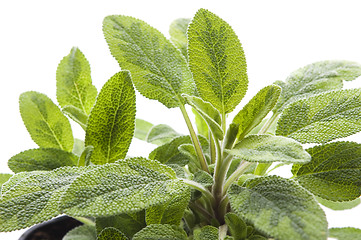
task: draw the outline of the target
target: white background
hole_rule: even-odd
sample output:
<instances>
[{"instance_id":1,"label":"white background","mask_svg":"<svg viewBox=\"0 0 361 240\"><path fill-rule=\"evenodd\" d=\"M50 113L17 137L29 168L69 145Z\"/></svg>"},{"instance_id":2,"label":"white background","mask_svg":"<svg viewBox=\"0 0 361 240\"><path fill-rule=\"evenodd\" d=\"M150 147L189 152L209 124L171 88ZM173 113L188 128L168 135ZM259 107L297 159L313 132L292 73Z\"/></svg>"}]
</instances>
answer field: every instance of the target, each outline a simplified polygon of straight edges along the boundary
<instances>
[{"instance_id":1,"label":"white background","mask_svg":"<svg viewBox=\"0 0 361 240\"><path fill-rule=\"evenodd\" d=\"M102 20L106 15L119 14L134 16L147 22L168 36L168 27L172 20L182 17L191 18L199 8L206 8L220 16L230 24L238 35L243 45L247 60L250 85L249 90L242 105L264 86L276 80L284 80L290 72L312 62L330 59L343 59L361 62L361 3L355 0L331 1L226 1L199 1L195 0L169 1L106 1L82 1L78 0L46 1L29 0L19 1L0 1L0 146L0 172L10 172L7 166L7 160L19 152L36 146L31 140L24 127L18 109L18 95L25 91L34 90L45 93L56 102L55 74L57 65L63 56L67 55L73 46L79 47L91 64L93 83L99 88L115 73L120 70L116 62L110 54L102 34ZM187 133L179 109L168 110L159 103L137 97L137 117L142 118L154 123L167 123L182 133ZM330 227L341 226L350 226L361 227L361 207L349 211L339 212L327 211ZM133 155L146 155L152 147L138 146L139 142L134 141L129 152ZM0 233L0 239L17 239L21 232ZM360 78L352 83L352 87L361 87ZM82 137L82 131L75 127L76 137ZM357 141L357 137L352 138Z\"/></svg>"}]
</instances>

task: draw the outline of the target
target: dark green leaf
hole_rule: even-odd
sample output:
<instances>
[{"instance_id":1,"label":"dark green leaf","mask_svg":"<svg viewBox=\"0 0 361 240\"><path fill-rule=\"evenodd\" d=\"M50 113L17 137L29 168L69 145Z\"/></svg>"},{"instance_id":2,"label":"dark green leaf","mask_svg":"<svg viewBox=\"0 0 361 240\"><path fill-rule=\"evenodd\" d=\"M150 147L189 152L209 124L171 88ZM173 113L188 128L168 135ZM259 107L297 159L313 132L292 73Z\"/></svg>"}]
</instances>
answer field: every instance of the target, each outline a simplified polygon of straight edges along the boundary
<instances>
[{"instance_id":1,"label":"dark green leaf","mask_svg":"<svg viewBox=\"0 0 361 240\"><path fill-rule=\"evenodd\" d=\"M246 186L242 187L234 184L228 189L228 195L231 207L238 215L253 224L255 228L266 234L270 235L279 240L301 240L308 239L327 240L327 221L324 213L315 199L313 195L301 187L295 182L291 180L281 178L277 176L270 176L268 177L261 177L246 181Z\"/></svg>"},{"instance_id":2,"label":"dark green leaf","mask_svg":"<svg viewBox=\"0 0 361 240\"><path fill-rule=\"evenodd\" d=\"M96 220L96 224L97 230L99 233L104 229L108 227L112 227L117 229L130 239L134 236L133 235L139 231L146 226L145 217L145 211L138 211L140 212L131 213L105 217L97 217Z\"/></svg>"},{"instance_id":3,"label":"dark green leaf","mask_svg":"<svg viewBox=\"0 0 361 240\"><path fill-rule=\"evenodd\" d=\"M281 87L274 85L269 85L258 92L243 108L234 118L232 123L237 125L238 129L237 138L241 139L251 132L250 131L260 124L262 121L273 108L276 104L281 92Z\"/></svg>"},{"instance_id":4,"label":"dark green leaf","mask_svg":"<svg viewBox=\"0 0 361 240\"><path fill-rule=\"evenodd\" d=\"M62 240L97 240L97 236L95 227L94 226L86 225L82 225L71 230L64 236Z\"/></svg>"},{"instance_id":5,"label":"dark green leaf","mask_svg":"<svg viewBox=\"0 0 361 240\"><path fill-rule=\"evenodd\" d=\"M62 197L61 208L67 214L74 216L91 216L100 217L111 216L123 213L129 213L141 210L170 201L176 196L181 195L184 191L188 191L188 187L177 177L172 169L156 161L143 158L132 158L115 162L117 163L106 164L95 169L93 171L87 172L78 177L67 189L66 193Z\"/></svg>"},{"instance_id":6,"label":"dark green leaf","mask_svg":"<svg viewBox=\"0 0 361 240\"><path fill-rule=\"evenodd\" d=\"M106 227L108 228L103 229L98 236L97 240L128 240L128 239L122 232L115 228L111 227Z\"/></svg>"},{"instance_id":7,"label":"dark green leaf","mask_svg":"<svg viewBox=\"0 0 361 240\"><path fill-rule=\"evenodd\" d=\"M175 20L171 23L169 30L170 37L170 39L174 44L182 53L185 58L188 59L187 46L188 42L187 37L187 32L188 26L191 20L191 19L184 18L180 18Z\"/></svg>"},{"instance_id":8,"label":"dark green leaf","mask_svg":"<svg viewBox=\"0 0 361 240\"><path fill-rule=\"evenodd\" d=\"M245 94L247 89L248 81L246 70L246 63L244 53L240 42L230 25L214 14L204 9L199 9L189 26L187 34L188 36L188 44L189 64L199 93L203 100L211 103L215 108L219 110L222 115L231 112L239 103Z\"/></svg>"},{"instance_id":9,"label":"dark green leaf","mask_svg":"<svg viewBox=\"0 0 361 240\"><path fill-rule=\"evenodd\" d=\"M348 61L323 61L310 64L291 73L285 82L277 82L275 83L283 88L282 93L279 101L276 106L275 110L281 111L288 105L302 98L311 96L326 91L340 89L343 85L342 80L349 81L355 79L361 75L361 65L357 63Z\"/></svg>"},{"instance_id":10,"label":"dark green leaf","mask_svg":"<svg viewBox=\"0 0 361 240\"><path fill-rule=\"evenodd\" d=\"M201 228L195 229L194 232L194 240L218 240L219 238L218 229L212 226L208 225Z\"/></svg>"},{"instance_id":11,"label":"dark green leaf","mask_svg":"<svg viewBox=\"0 0 361 240\"><path fill-rule=\"evenodd\" d=\"M361 89L350 89L346 90L340 90L328 92L305 99L300 100L292 104L286 109L284 111L278 122L276 133L275 134L293 138L302 143L324 143L335 139L349 136L361 130Z\"/></svg>"},{"instance_id":12,"label":"dark green leaf","mask_svg":"<svg viewBox=\"0 0 361 240\"><path fill-rule=\"evenodd\" d=\"M36 149L27 150L16 155L9 159L8 164L9 168L15 173L26 171L44 170L47 171L55 169L64 166L75 166L77 162L78 157L72 153L64 151L60 149L50 148L42 148Z\"/></svg>"},{"instance_id":13,"label":"dark green leaf","mask_svg":"<svg viewBox=\"0 0 361 240\"><path fill-rule=\"evenodd\" d=\"M148 226L140 231L134 235L133 240L145 240L143 239L152 240L186 240L188 239L186 234L184 230L181 228L177 226L166 224L154 224Z\"/></svg>"},{"instance_id":14,"label":"dark green leaf","mask_svg":"<svg viewBox=\"0 0 361 240\"><path fill-rule=\"evenodd\" d=\"M77 108L86 115L89 115L90 111L94 104L97 94L97 89L92 84L90 73L90 66L87 60L83 54L79 49L74 47L67 56L62 59L58 66L57 71L56 77L57 83L57 99L60 106L64 107L68 105L73 106Z\"/></svg>"},{"instance_id":15,"label":"dark green leaf","mask_svg":"<svg viewBox=\"0 0 361 240\"><path fill-rule=\"evenodd\" d=\"M90 114L86 131L85 144L87 146L92 145L94 149L91 159L92 163L97 164L101 164L110 163L125 157L132 139L134 133L135 119L135 92L131 81L129 72L125 71L121 71L110 78L100 91L97 101Z\"/></svg>"},{"instance_id":16,"label":"dark green leaf","mask_svg":"<svg viewBox=\"0 0 361 240\"><path fill-rule=\"evenodd\" d=\"M45 95L37 92L29 91L20 95L20 100L19 100L21 116L26 127L35 143L41 147L46 148L58 148L67 151L72 151L74 140L70 124L67 118L62 113L58 107L52 102L52 100Z\"/></svg>"},{"instance_id":17,"label":"dark green leaf","mask_svg":"<svg viewBox=\"0 0 361 240\"><path fill-rule=\"evenodd\" d=\"M195 94L195 85L192 78L192 75L182 54L170 41L165 38L163 34L143 21L131 17L118 15L105 17L103 24L103 31L111 52L118 62L122 69L128 69L131 73L133 82L139 92L146 97L151 99L155 99L159 101L169 108L173 107L177 107L183 104L183 100L180 94L185 93L191 95Z\"/></svg>"},{"instance_id":18,"label":"dark green leaf","mask_svg":"<svg viewBox=\"0 0 361 240\"><path fill-rule=\"evenodd\" d=\"M329 229L329 236L338 240L352 240L361 239L361 229L354 228L350 227L347 227L343 228L333 228Z\"/></svg>"},{"instance_id":19,"label":"dark green leaf","mask_svg":"<svg viewBox=\"0 0 361 240\"><path fill-rule=\"evenodd\" d=\"M323 145L307 149L307 150L312 157L312 161L303 165L294 165L292 171L299 183L314 194L322 198L333 201L349 201L358 198L361 194L361 144L353 142L336 142Z\"/></svg>"}]
</instances>

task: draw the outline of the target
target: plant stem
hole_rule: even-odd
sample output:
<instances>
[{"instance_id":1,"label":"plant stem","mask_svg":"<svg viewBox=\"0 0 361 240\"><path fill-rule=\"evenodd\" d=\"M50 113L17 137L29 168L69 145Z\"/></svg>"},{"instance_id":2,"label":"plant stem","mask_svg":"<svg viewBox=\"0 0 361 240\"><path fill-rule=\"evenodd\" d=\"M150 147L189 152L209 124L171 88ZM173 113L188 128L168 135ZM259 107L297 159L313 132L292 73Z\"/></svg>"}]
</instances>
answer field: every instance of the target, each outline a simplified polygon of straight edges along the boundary
<instances>
[{"instance_id":1,"label":"plant stem","mask_svg":"<svg viewBox=\"0 0 361 240\"><path fill-rule=\"evenodd\" d=\"M230 185L238 179L248 168L248 167L253 164L251 162L243 161L242 161L239 166L229 177L225 183L223 187L223 193L221 194L225 195L226 194L228 189Z\"/></svg>"},{"instance_id":2,"label":"plant stem","mask_svg":"<svg viewBox=\"0 0 361 240\"><path fill-rule=\"evenodd\" d=\"M208 165L206 161L205 157L201 148L200 143L196 134L193 127L186 110L184 105L181 105L180 108L190 133L191 138L197 154L198 159L203 170L209 173Z\"/></svg>"},{"instance_id":3,"label":"plant stem","mask_svg":"<svg viewBox=\"0 0 361 240\"><path fill-rule=\"evenodd\" d=\"M199 183L188 179L182 179L184 178L180 179L186 184L191 187L203 193L206 198L210 200L212 205L214 204L214 198L211 192Z\"/></svg>"},{"instance_id":4,"label":"plant stem","mask_svg":"<svg viewBox=\"0 0 361 240\"><path fill-rule=\"evenodd\" d=\"M226 224L222 225L219 227L219 240L224 240L226 238L227 234L228 228Z\"/></svg>"},{"instance_id":5,"label":"plant stem","mask_svg":"<svg viewBox=\"0 0 361 240\"><path fill-rule=\"evenodd\" d=\"M214 164L216 161L216 154L215 141L219 141L216 139L214 139L212 134L209 130L209 138L210 150L211 164Z\"/></svg>"},{"instance_id":6,"label":"plant stem","mask_svg":"<svg viewBox=\"0 0 361 240\"><path fill-rule=\"evenodd\" d=\"M195 210L200 213L207 219L211 219L215 216L213 216L204 208L198 204L194 203L195 202L190 202L189 204L192 209L193 207L193 210Z\"/></svg>"}]
</instances>

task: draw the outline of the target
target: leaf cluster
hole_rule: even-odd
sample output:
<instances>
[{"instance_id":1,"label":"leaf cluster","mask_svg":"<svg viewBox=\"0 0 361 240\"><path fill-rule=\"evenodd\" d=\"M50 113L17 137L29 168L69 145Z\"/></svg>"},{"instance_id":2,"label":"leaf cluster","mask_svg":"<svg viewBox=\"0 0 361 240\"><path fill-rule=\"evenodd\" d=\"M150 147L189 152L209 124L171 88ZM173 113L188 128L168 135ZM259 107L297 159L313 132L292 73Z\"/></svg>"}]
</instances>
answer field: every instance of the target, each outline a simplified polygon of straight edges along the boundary
<instances>
[{"instance_id":1,"label":"leaf cluster","mask_svg":"<svg viewBox=\"0 0 361 240\"><path fill-rule=\"evenodd\" d=\"M241 42L229 24L209 10L199 9L192 19L177 19L170 26L170 39L142 20L122 15L114 15L104 18L103 31L110 50L122 69L104 84L99 92L92 83L89 64L83 53L75 47L59 63L56 74L57 104L43 93L32 91L21 94L19 102L21 117L31 137L38 146L15 155L7 162L14 174L1 174L0 231L10 231L25 228L65 213L81 221L85 224L70 231L63 239L149 239L200 240L233 239L237 240L288 239L361 239L361 230L352 228L328 228L327 219L320 205L339 210L354 208L360 203L361 187L361 143L336 140L361 131L361 89L343 89L343 81L352 81L361 75L361 64L348 61L325 61L313 63L295 71L286 79L264 87L235 113L247 91L248 81L246 60ZM136 90L147 98L157 100L166 107L179 109L189 130L188 134L178 133L168 124L155 125L143 119L136 119ZM128 157L127 153L133 137L155 145L148 157ZM272 169L292 164L292 178L285 178L271 174ZM70 120L82 127L85 133L84 141L73 137ZM193 112L194 122L188 114L190 108ZM234 119L228 119L233 111Z\"/></svg>"}]
</instances>

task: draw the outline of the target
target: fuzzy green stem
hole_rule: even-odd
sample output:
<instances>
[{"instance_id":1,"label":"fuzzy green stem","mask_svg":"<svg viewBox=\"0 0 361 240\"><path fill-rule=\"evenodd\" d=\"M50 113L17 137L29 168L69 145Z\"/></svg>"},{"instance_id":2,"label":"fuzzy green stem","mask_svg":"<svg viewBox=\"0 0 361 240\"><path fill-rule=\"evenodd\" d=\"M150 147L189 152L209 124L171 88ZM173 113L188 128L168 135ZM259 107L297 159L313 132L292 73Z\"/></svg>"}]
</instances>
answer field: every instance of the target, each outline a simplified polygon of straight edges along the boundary
<instances>
[{"instance_id":1,"label":"fuzzy green stem","mask_svg":"<svg viewBox=\"0 0 361 240\"><path fill-rule=\"evenodd\" d=\"M192 141L196 151L197 156L203 170L209 173L208 165L206 161L205 157L201 148L200 143L196 134L193 127L186 110L184 105L181 105L180 108L181 111L185 120L187 126L189 130Z\"/></svg>"},{"instance_id":2,"label":"fuzzy green stem","mask_svg":"<svg viewBox=\"0 0 361 240\"><path fill-rule=\"evenodd\" d=\"M223 195L226 195L228 189L230 185L238 179L248 168L248 167L253 164L251 163L252 162L242 161L239 166L229 177L226 181L223 187Z\"/></svg>"},{"instance_id":3,"label":"fuzzy green stem","mask_svg":"<svg viewBox=\"0 0 361 240\"><path fill-rule=\"evenodd\" d=\"M219 141L217 140L213 137L211 132L209 132L209 142L210 148L209 146L210 152L211 164L214 164L216 161L216 152L215 141Z\"/></svg>"},{"instance_id":4,"label":"fuzzy green stem","mask_svg":"<svg viewBox=\"0 0 361 240\"><path fill-rule=\"evenodd\" d=\"M210 200L212 205L214 204L214 198L211 192L199 183L188 179L181 179L184 183L193 188L200 191L206 198Z\"/></svg>"},{"instance_id":5,"label":"fuzzy green stem","mask_svg":"<svg viewBox=\"0 0 361 240\"><path fill-rule=\"evenodd\" d=\"M227 234L228 228L226 224L222 225L219 227L219 240L224 240L226 238Z\"/></svg>"}]
</instances>

